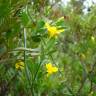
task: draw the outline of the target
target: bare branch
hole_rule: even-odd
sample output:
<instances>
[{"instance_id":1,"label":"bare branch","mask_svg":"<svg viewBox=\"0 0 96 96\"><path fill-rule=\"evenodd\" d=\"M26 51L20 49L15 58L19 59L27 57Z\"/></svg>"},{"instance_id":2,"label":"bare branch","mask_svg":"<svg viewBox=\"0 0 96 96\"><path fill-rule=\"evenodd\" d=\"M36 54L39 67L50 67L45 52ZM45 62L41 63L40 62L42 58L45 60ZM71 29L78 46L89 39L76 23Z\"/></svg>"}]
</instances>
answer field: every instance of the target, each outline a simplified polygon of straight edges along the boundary
<instances>
[{"instance_id":1,"label":"bare branch","mask_svg":"<svg viewBox=\"0 0 96 96\"><path fill-rule=\"evenodd\" d=\"M33 49L29 48L28 48L21 47L17 48L11 51L23 51L36 52L40 52L40 49L38 48Z\"/></svg>"}]
</instances>

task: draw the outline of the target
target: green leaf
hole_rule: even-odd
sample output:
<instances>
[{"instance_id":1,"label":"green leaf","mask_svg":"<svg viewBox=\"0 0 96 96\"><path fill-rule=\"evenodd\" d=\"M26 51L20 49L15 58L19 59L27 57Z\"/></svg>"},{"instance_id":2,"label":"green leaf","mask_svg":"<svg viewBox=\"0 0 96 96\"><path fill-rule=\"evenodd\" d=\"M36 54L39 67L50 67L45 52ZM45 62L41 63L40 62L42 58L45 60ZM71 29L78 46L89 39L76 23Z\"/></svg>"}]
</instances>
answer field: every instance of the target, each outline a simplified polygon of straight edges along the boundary
<instances>
[{"instance_id":1,"label":"green leaf","mask_svg":"<svg viewBox=\"0 0 96 96\"><path fill-rule=\"evenodd\" d=\"M29 18L27 14L24 12L22 12L21 17L21 21L24 26L27 26L29 22Z\"/></svg>"}]
</instances>

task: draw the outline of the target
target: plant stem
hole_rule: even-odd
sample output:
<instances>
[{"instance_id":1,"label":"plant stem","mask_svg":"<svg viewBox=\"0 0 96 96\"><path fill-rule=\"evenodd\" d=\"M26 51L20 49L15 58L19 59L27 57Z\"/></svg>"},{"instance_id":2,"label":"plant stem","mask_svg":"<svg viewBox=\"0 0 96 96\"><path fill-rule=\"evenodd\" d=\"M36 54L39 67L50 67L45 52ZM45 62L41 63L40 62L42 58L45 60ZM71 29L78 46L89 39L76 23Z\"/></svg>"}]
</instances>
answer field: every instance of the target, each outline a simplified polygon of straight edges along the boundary
<instances>
[{"instance_id":1,"label":"plant stem","mask_svg":"<svg viewBox=\"0 0 96 96\"><path fill-rule=\"evenodd\" d=\"M32 85L31 84L31 83L28 71L26 63L26 51L24 51L24 57L25 69L26 76L29 84L29 85L30 86ZM24 48L26 48L27 44L27 39L26 32L26 28L24 28ZM34 96L33 88L32 90L31 86L30 88L31 88L31 92L32 96Z\"/></svg>"}]
</instances>

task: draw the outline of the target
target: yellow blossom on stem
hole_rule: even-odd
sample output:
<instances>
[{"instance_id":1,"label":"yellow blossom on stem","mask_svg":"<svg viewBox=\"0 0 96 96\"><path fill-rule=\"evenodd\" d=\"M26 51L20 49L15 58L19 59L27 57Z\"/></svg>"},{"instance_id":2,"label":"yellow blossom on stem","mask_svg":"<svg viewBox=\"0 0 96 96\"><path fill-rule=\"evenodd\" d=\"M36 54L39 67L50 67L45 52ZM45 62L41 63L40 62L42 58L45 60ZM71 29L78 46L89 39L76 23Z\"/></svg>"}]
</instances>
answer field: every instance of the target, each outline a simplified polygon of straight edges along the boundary
<instances>
[{"instance_id":1,"label":"yellow blossom on stem","mask_svg":"<svg viewBox=\"0 0 96 96\"><path fill-rule=\"evenodd\" d=\"M15 64L15 68L18 69L24 69L24 62L22 62L21 60L19 61Z\"/></svg>"},{"instance_id":2,"label":"yellow blossom on stem","mask_svg":"<svg viewBox=\"0 0 96 96\"><path fill-rule=\"evenodd\" d=\"M55 26L52 26L48 23L46 23L45 26L47 28L49 36L51 37L49 38L55 37L62 32L64 32L64 29L59 29Z\"/></svg>"},{"instance_id":3,"label":"yellow blossom on stem","mask_svg":"<svg viewBox=\"0 0 96 96\"><path fill-rule=\"evenodd\" d=\"M48 76L52 74L57 72L58 70L58 68L51 65L53 64L50 63L46 64L47 74L47 76Z\"/></svg>"}]
</instances>

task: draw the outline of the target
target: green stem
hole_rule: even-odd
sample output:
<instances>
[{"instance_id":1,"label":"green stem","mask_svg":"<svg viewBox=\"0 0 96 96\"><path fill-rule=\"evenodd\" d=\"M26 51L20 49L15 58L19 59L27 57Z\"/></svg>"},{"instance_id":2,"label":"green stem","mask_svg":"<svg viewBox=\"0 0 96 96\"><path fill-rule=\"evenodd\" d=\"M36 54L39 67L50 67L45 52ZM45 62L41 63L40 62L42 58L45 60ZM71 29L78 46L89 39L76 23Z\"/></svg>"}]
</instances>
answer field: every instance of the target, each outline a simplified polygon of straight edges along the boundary
<instances>
[{"instance_id":1,"label":"green stem","mask_svg":"<svg viewBox=\"0 0 96 96\"><path fill-rule=\"evenodd\" d=\"M40 52L43 53L41 56L41 59L32 81L32 83L31 86L34 86L34 82L37 76L40 68L42 64L43 58L44 58L44 52ZM43 46L41 46L42 51L43 51L44 48L43 48ZM42 45L42 44L41 44Z\"/></svg>"},{"instance_id":2,"label":"green stem","mask_svg":"<svg viewBox=\"0 0 96 96\"><path fill-rule=\"evenodd\" d=\"M31 84L30 77L29 77L27 68L26 61L26 51L24 51L24 57L25 69L26 76L29 84L29 87ZM24 27L24 48L26 48L27 44L27 43L26 30ZM30 86L31 89L31 92L32 96L34 96L34 94L33 90Z\"/></svg>"}]
</instances>

